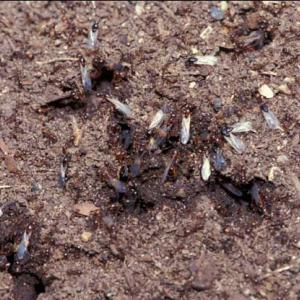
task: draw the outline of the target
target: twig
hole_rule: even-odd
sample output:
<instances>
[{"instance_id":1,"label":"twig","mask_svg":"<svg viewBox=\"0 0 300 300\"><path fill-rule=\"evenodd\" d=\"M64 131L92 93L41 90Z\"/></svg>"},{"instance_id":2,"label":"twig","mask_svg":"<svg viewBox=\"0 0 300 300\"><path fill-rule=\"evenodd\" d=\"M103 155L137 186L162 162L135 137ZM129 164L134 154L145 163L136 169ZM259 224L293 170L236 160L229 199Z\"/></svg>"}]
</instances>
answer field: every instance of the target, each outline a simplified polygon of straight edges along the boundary
<instances>
[{"instance_id":1,"label":"twig","mask_svg":"<svg viewBox=\"0 0 300 300\"><path fill-rule=\"evenodd\" d=\"M12 186L6 185L2 185L1 184L0 189L5 189L12 188Z\"/></svg>"},{"instance_id":2,"label":"twig","mask_svg":"<svg viewBox=\"0 0 300 300\"><path fill-rule=\"evenodd\" d=\"M57 62L73 61L78 61L78 58L68 57L62 57L60 58L55 58L50 60L44 61L36 61L36 63L40 65L49 64Z\"/></svg>"},{"instance_id":3,"label":"twig","mask_svg":"<svg viewBox=\"0 0 300 300\"><path fill-rule=\"evenodd\" d=\"M298 266L294 264L292 265L288 265L277 269L273 271L269 272L265 274L260 277L259 276L259 281L263 280L273 275L275 275L283 272L288 271L295 267L296 267Z\"/></svg>"},{"instance_id":4,"label":"twig","mask_svg":"<svg viewBox=\"0 0 300 300\"><path fill-rule=\"evenodd\" d=\"M7 189L11 188L15 189L22 188L28 188L31 186L25 185L10 186L8 185L0 185L0 190L3 189Z\"/></svg>"}]
</instances>

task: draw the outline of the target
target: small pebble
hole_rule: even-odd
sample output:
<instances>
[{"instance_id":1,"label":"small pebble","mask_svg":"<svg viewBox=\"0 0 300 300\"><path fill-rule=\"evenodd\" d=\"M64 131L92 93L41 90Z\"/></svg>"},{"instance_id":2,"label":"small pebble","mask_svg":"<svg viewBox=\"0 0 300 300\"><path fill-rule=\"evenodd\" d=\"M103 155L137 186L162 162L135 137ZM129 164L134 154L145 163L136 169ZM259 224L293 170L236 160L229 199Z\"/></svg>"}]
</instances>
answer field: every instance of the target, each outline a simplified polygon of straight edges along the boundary
<instances>
[{"instance_id":1,"label":"small pebble","mask_svg":"<svg viewBox=\"0 0 300 300\"><path fill-rule=\"evenodd\" d=\"M220 5L220 9L223 11L226 11L228 9L228 5L227 1L221 1Z\"/></svg>"},{"instance_id":2,"label":"small pebble","mask_svg":"<svg viewBox=\"0 0 300 300\"><path fill-rule=\"evenodd\" d=\"M59 39L56 39L55 42L55 46L57 47L61 45L62 43L63 42Z\"/></svg>"},{"instance_id":3,"label":"small pebble","mask_svg":"<svg viewBox=\"0 0 300 300\"><path fill-rule=\"evenodd\" d=\"M258 91L259 91L260 94L264 97L268 99L273 98L274 94L274 93L270 87L267 85L265 84L261 86Z\"/></svg>"},{"instance_id":4,"label":"small pebble","mask_svg":"<svg viewBox=\"0 0 300 300\"><path fill-rule=\"evenodd\" d=\"M278 88L279 90L285 94L290 95L291 93L291 91L286 83L285 84L281 84Z\"/></svg>"},{"instance_id":5,"label":"small pebble","mask_svg":"<svg viewBox=\"0 0 300 300\"><path fill-rule=\"evenodd\" d=\"M210 9L210 13L213 19L218 20L219 20L219 21L224 19L224 13L220 8L216 7L213 7Z\"/></svg>"},{"instance_id":6,"label":"small pebble","mask_svg":"<svg viewBox=\"0 0 300 300\"><path fill-rule=\"evenodd\" d=\"M197 55L195 54L199 54L199 50L195 47L192 47L191 50L192 54Z\"/></svg>"},{"instance_id":7,"label":"small pebble","mask_svg":"<svg viewBox=\"0 0 300 300\"><path fill-rule=\"evenodd\" d=\"M189 87L191 89L195 88L196 84L196 82L190 82Z\"/></svg>"},{"instance_id":8,"label":"small pebble","mask_svg":"<svg viewBox=\"0 0 300 300\"><path fill-rule=\"evenodd\" d=\"M275 171L280 171L280 169L278 167L274 166L272 166L269 171L268 176L268 180L271 182L273 182L275 178Z\"/></svg>"},{"instance_id":9,"label":"small pebble","mask_svg":"<svg viewBox=\"0 0 300 300\"><path fill-rule=\"evenodd\" d=\"M81 238L83 242L87 242L91 240L92 236L92 233L87 231L86 231L82 233Z\"/></svg>"}]
</instances>

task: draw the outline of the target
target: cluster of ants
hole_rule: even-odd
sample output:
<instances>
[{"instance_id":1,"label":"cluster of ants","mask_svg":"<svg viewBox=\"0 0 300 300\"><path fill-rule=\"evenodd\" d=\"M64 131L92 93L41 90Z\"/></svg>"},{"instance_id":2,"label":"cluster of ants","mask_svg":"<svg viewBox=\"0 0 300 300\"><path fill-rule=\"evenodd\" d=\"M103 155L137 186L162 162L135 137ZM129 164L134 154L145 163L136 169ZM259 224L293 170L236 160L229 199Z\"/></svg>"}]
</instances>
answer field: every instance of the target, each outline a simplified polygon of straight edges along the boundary
<instances>
[{"instance_id":1,"label":"cluster of ants","mask_svg":"<svg viewBox=\"0 0 300 300\"><path fill-rule=\"evenodd\" d=\"M83 91L79 93L68 94L46 104L52 106L66 105L63 101L73 98L78 102L93 92L93 85L103 76L111 76L115 78L123 79L127 77L128 67L121 64L108 65L105 61L98 58L94 58L92 63L93 67L90 71L85 59L82 55L79 60L80 65L82 86ZM168 121L170 114L168 107L164 106L155 113L148 127L148 133L156 132L156 134L151 136L148 147L149 151L156 150L165 143L172 126ZM250 121L243 121L229 126L225 125L220 127L220 132L225 140L238 154L242 154L246 149L246 145L236 134L251 132L255 132ZM182 118L179 136L180 143L184 145L188 144L191 136L190 130L192 119L191 113L187 110ZM129 105L123 102L111 95L106 95L106 100L109 101L120 114L129 119L133 117L133 113ZM278 129L283 130L278 119L266 104L262 104L261 111L267 124L272 129ZM214 169L219 172L226 167L226 160L219 147L214 147L212 158ZM109 185L114 188L119 198L128 193L128 190L124 182L120 180L107 175ZM87 45L88 49L96 53L97 47L98 24L94 23L90 29ZM204 155L201 169L201 176L204 181L208 181L211 174L211 164L209 156ZM67 179L66 173L68 160L66 155L61 162L59 181L61 186L64 187ZM174 151L171 160L167 165L162 175L160 182L163 185L177 156L177 151ZM213 57L203 56L196 56L188 59L186 63L191 64L204 63L208 58L210 65ZM131 170L134 177L139 176L141 163L144 153L133 162ZM258 186L254 184L252 190L253 199L258 207L262 207L261 199L259 195ZM233 186L225 185L226 190L238 197L243 196L239 191L235 191ZM126 145L126 133L124 139Z\"/></svg>"}]
</instances>

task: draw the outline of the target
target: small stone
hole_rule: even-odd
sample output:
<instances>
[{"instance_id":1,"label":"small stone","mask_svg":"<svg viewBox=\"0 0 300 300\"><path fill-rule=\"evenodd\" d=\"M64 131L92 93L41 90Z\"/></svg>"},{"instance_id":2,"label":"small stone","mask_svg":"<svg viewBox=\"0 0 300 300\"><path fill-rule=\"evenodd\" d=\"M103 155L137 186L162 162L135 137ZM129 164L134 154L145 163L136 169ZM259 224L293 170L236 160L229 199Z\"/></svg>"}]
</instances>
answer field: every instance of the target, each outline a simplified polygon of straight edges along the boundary
<instances>
[{"instance_id":1,"label":"small stone","mask_svg":"<svg viewBox=\"0 0 300 300\"><path fill-rule=\"evenodd\" d=\"M300 249L300 239L296 244L295 246Z\"/></svg>"},{"instance_id":2,"label":"small stone","mask_svg":"<svg viewBox=\"0 0 300 300\"><path fill-rule=\"evenodd\" d=\"M269 171L268 176L268 180L272 182L274 181L275 175L275 171L280 171L280 169L278 167L274 166L272 166Z\"/></svg>"},{"instance_id":3,"label":"small stone","mask_svg":"<svg viewBox=\"0 0 300 300\"><path fill-rule=\"evenodd\" d=\"M258 89L260 90L258 90L260 94L264 97L269 99L272 98L273 98L274 94L274 93L271 88L268 85L264 84Z\"/></svg>"},{"instance_id":4,"label":"small stone","mask_svg":"<svg viewBox=\"0 0 300 300\"><path fill-rule=\"evenodd\" d=\"M55 46L58 47L61 45L62 41L60 39L56 39L55 42Z\"/></svg>"},{"instance_id":5,"label":"small stone","mask_svg":"<svg viewBox=\"0 0 300 300\"><path fill-rule=\"evenodd\" d=\"M195 88L196 84L196 82L191 82L189 85L190 90L191 89Z\"/></svg>"},{"instance_id":6,"label":"small stone","mask_svg":"<svg viewBox=\"0 0 300 300\"><path fill-rule=\"evenodd\" d=\"M198 54L199 54L199 50L195 47L192 47L191 50L192 54L195 54L193 55Z\"/></svg>"},{"instance_id":7,"label":"small stone","mask_svg":"<svg viewBox=\"0 0 300 300\"><path fill-rule=\"evenodd\" d=\"M278 89L285 94L290 95L291 93L291 91L286 83L284 84L280 84L282 85L278 86Z\"/></svg>"},{"instance_id":8,"label":"small stone","mask_svg":"<svg viewBox=\"0 0 300 300\"><path fill-rule=\"evenodd\" d=\"M226 1L221 1L220 5L220 9L223 11L226 11L228 8L228 2Z\"/></svg>"},{"instance_id":9,"label":"small stone","mask_svg":"<svg viewBox=\"0 0 300 300\"><path fill-rule=\"evenodd\" d=\"M285 77L284 80L285 83L294 83L295 82L295 78L291 77Z\"/></svg>"},{"instance_id":10,"label":"small stone","mask_svg":"<svg viewBox=\"0 0 300 300\"><path fill-rule=\"evenodd\" d=\"M156 220L159 221L161 221L163 217L163 215L160 211L156 216Z\"/></svg>"},{"instance_id":11,"label":"small stone","mask_svg":"<svg viewBox=\"0 0 300 300\"><path fill-rule=\"evenodd\" d=\"M41 78L42 77L42 73L40 72L38 72L33 75L33 76L37 78Z\"/></svg>"},{"instance_id":12,"label":"small stone","mask_svg":"<svg viewBox=\"0 0 300 300\"><path fill-rule=\"evenodd\" d=\"M83 242L87 242L91 240L92 236L92 234L93 233L86 231L81 234L81 238Z\"/></svg>"},{"instance_id":13,"label":"small stone","mask_svg":"<svg viewBox=\"0 0 300 300\"><path fill-rule=\"evenodd\" d=\"M210 9L210 13L213 19L218 20L219 20L219 21L224 19L224 13L220 8L216 7L213 7Z\"/></svg>"}]
</instances>

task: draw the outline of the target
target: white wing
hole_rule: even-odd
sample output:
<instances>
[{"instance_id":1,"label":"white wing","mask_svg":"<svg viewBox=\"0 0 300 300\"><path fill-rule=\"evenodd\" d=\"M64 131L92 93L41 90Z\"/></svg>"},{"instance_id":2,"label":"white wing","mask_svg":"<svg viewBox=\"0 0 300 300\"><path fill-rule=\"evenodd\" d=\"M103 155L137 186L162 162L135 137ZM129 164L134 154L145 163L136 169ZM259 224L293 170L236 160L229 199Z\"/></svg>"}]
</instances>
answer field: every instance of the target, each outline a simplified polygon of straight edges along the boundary
<instances>
[{"instance_id":1,"label":"white wing","mask_svg":"<svg viewBox=\"0 0 300 300\"><path fill-rule=\"evenodd\" d=\"M241 121L243 122L239 122L235 124L230 128L232 128L231 132L234 133L240 133L252 131L255 132L255 131L252 126L252 123L249 121Z\"/></svg>"},{"instance_id":2,"label":"white wing","mask_svg":"<svg viewBox=\"0 0 300 300\"><path fill-rule=\"evenodd\" d=\"M125 104L120 102L118 99L110 97L107 97L107 100L111 102L115 107L115 108L128 117L130 117L132 116L132 112L129 106Z\"/></svg>"},{"instance_id":3,"label":"white wing","mask_svg":"<svg viewBox=\"0 0 300 300\"><path fill-rule=\"evenodd\" d=\"M242 154L246 149L246 147L244 143L238 138L232 134L230 133L229 137L225 136L224 137L229 144L235 149L237 153Z\"/></svg>"},{"instance_id":4,"label":"white wing","mask_svg":"<svg viewBox=\"0 0 300 300\"><path fill-rule=\"evenodd\" d=\"M279 121L272 111L268 110L268 112L262 111L263 114L268 126L270 127L268 128L274 129L278 129L283 130L281 126L280 127L280 123Z\"/></svg>"},{"instance_id":5,"label":"white wing","mask_svg":"<svg viewBox=\"0 0 300 300\"><path fill-rule=\"evenodd\" d=\"M196 56L194 57L198 60L193 64L200 65L207 65L214 66L217 62L218 60L216 56L210 55L207 55L203 56Z\"/></svg>"},{"instance_id":6,"label":"white wing","mask_svg":"<svg viewBox=\"0 0 300 300\"><path fill-rule=\"evenodd\" d=\"M160 126L162 123L165 117L165 115L163 111L161 110L159 110L155 115L151 122L151 124L149 126L148 130L151 130L157 127L161 127Z\"/></svg>"},{"instance_id":7,"label":"white wing","mask_svg":"<svg viewBox=\"0 0 300 300\"><path fill-rule=\"evenodd\" d=\"M183 117L182 122L181 129L180 140L182 144L187 144L189 140L190 136L190 125L191 117L190 115L187 117Z\"/></svg>"},{"instance_id":8,"label":"white wing","mask_svg":"<svg viewBox=\"0 0 300 300\"><path fill-rule=\"evenodd\" d=\"M204 156L203 163L201 171L201 175L203 180L206 181L208 180L211 174L211 171L210 162L209 158L205 157Z\"/></svg>"}]
</instances>

